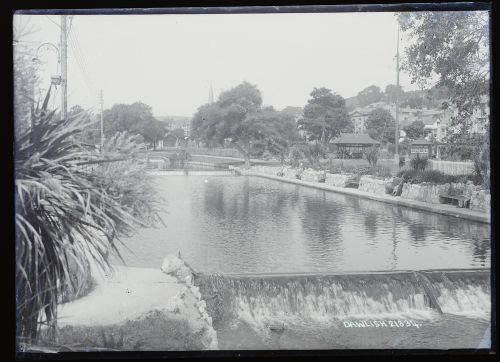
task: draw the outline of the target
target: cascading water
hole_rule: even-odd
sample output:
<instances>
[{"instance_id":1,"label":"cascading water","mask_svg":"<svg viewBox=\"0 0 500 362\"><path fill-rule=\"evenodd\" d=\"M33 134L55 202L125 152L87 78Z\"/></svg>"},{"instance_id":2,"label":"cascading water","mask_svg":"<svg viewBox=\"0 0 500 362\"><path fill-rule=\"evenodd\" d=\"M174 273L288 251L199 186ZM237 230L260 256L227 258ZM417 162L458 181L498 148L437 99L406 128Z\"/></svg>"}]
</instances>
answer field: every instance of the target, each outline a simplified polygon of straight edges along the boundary
<instances>
[{"instance_id":1,"label":"cascading water","mask_svg":"<svg viewBox=\"0 0 500 362\"><path fill-rule=\"evenodd\" d=\"M485 271L479 270L477 271L446 271L422 272L432 286L438 302L443 313L467 316L468 317L484 319L486 320L490 318L491 309L490 284L490 270Z\"/></svg>"},{"instance_id":2,"label":"cascading water","mask_svg":"<svg viewBox=\"0 0 500 362\"><path fill-rule=\"evenodd\" d=\"M442 314L452 314L488 320L490 313L490 285L489 270L477 271L442 271L347 274L339 275L299 275L237 276L199 275L195 282L199 287L215 326L234 326L244 322L257 333L268 336L274 326L287 326L314 325L318 328L335 325L347 320L381 320L386 319L431 321L441 318Z\"/></svg>"}]
</instances>

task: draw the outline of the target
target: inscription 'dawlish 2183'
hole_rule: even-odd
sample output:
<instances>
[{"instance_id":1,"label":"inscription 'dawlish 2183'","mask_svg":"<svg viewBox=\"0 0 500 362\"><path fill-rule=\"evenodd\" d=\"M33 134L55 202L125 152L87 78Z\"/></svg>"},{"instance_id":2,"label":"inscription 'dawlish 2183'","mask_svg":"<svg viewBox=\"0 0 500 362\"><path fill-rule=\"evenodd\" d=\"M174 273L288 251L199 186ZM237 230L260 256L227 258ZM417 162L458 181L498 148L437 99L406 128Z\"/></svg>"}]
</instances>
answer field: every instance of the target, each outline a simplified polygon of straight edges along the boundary
<instances>
[{"instance_id":1,"label":"inscription 'dawlish 2183'","mask_svg":"<svg viewBox=\"0 0 500 362\"><path fill-rule=\"evenodd\" d=\"M397 328L408 327L412 327L419 328L423 325L420 323L418 323L412 320L363 320L355 321L347 320L342 322L345 328L368 328L393 327Z\"/></svg>"}]
</instances>

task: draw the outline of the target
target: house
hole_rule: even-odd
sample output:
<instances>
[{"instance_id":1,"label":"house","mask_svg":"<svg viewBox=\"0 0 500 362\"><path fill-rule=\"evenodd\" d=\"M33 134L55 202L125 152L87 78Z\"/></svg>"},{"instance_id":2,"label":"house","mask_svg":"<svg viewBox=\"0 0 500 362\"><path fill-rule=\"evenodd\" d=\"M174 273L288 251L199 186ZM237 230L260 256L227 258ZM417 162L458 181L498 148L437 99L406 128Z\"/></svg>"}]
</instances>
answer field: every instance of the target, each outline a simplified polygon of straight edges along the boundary
<instances>
[{"instance_id":1,"label":"house","mask_svg":"<svg viewBox=\"0 0 500 362\"><path fill-rule=\"evenodd\" d=\"M348 133L344 133L335 139L330 140L330 147L331 151L336 152L338 158L361 158L366 148L374 146L379 146L381 143L373 139L367 134Z\"/></svg>"},{"instance_id":2,"label":"house","mask_svg":"<svg viewBox=\"0 0 500 362\"><path fill-rule=\"evenodd\" d=\"M426 135L426 139L428 140L432 138L439 142L443 141L447 135L448 124L443 122L438 118L431 124L426 124L424 127L424 132Z\"/></svg>"},{"instance_id":3,"label":"house","mask_svg":"<svg viewBox=\"0 0 500 362\"><path fill-rule=\"evenodd\" d=\"M354 126L354 133L359 134L367 133L366 132L366 121L371 111L372 110L368 111L365 109L358 109L351 112L350 115L351 120Z\"/></svg>"}]
</instances>

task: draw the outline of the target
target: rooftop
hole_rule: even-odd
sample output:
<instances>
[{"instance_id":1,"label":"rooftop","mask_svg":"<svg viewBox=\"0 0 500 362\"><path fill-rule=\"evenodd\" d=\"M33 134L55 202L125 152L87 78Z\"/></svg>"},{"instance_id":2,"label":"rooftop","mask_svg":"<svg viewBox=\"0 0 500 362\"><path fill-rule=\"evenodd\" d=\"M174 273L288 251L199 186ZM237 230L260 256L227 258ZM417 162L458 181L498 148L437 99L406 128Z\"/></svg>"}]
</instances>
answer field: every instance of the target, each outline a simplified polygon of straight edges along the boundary
<instances>
[{"instance_id":1,"label":"rooftop","mask_svg":"<svg viewBox=\"0 0 500 362\"><path fill-rule=\"evenodd\" d=\"M425 139L416 139L418 140L414 140L410 143L413 145L432 145L432 142L429 141Z\"/></svg>"},{"instance_id":2,"label":"rooftop","mask_svg":"<svg viewBox=\"0 0 500 362\"><path fill-rule=\"evenodd\" d=\"M335 144L371 144L376 145L374 144L379 144L381 143L373 139L367 134L343 133L345 134L342 134L337 138L333 140L330 140L330 143Z\"/></svg>"}]
</instances>

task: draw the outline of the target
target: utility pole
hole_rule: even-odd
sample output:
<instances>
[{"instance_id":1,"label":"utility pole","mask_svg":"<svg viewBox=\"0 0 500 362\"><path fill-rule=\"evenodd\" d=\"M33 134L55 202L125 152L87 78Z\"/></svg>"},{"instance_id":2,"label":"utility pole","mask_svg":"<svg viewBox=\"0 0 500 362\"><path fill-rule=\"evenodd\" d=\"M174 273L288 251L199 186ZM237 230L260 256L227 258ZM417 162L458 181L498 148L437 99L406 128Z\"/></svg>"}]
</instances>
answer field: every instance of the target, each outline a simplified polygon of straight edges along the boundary
<instances>
[{"instance_id":1,"label":"utility pole","mask_svg":"<svg viewBox=\"0 0 500 362\"><path fill-rule=\"evenodd\" d=\"M100 131L101 135L100 142L100 148L102 154L104 147L104 139L103 120L103 91L101 88L100 93Z\"/></svg>"},{"instance_id":2,"label":"utility pole","mask_svg":"<svg viewBox=\"0 0 500 362\"><path fill-rule=\"evenodd\" d=\"M395 162L399 165L399 154L398 150L399 136L399 103L400 83L399 76L400 72L399 57L399 45L400 29L400 25L398 21L397 38L397 43L396 62L397 80L396 84L397 88L396 95L396 106L395 129L395 153L394 158Z\"/></svg>"},{"instance_id":3,"label":"utility pole","mask_svg":"<svg viewBox=\"0 0 500 362\"><path fill-rule=\"evenodd\" d=\"M61 15L61 38L60 42L61 62L61 81L62 85L61 102L61 115L62 119L67 119L67 88L68 84L67 69L67 15Z\"/></svg>"}]
</instances>

